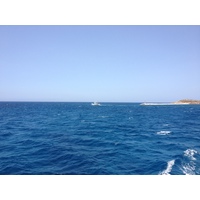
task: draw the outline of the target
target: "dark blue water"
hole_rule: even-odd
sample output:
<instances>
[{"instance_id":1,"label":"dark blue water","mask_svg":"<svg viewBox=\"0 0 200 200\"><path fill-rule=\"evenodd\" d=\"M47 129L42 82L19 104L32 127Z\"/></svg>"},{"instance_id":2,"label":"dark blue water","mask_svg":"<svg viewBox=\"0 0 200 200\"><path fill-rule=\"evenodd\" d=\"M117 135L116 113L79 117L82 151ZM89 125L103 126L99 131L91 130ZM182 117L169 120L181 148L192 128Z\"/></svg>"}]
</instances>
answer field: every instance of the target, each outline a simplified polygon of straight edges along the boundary
<instances>
[{"instance_id":1,"label":"dark blue water","mask_svg":"<svg viewBox=\"0 0 200 200\"><path fill-rule=\"evenodd\" d=\"M183 105L141 106L140 104L104 103L100 106L93 106L89 103L38 103L0 102L0 174L96 174L145 175L168 174L174 175L191 174L200 174L200 105Z\"/></svg>"}]
</instances>

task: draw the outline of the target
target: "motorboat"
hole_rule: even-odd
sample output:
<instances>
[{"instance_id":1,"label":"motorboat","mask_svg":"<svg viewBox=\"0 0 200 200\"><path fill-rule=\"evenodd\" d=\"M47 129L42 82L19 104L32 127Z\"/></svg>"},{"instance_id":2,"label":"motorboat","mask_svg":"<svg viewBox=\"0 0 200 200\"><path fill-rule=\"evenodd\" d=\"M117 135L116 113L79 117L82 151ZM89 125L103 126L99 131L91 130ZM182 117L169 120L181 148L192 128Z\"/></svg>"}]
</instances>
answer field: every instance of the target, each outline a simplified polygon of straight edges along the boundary
<instances>
[{"instance_id":1,"label":"motorboat","mask_svg":"<svg viewBox=\"0 0 200 200\"><path fill-rule=\"evenodd\" d=\"M97 102L94 102L90 104L93 106L100 106L101 104Z\"/></svg>"}]
</instances>

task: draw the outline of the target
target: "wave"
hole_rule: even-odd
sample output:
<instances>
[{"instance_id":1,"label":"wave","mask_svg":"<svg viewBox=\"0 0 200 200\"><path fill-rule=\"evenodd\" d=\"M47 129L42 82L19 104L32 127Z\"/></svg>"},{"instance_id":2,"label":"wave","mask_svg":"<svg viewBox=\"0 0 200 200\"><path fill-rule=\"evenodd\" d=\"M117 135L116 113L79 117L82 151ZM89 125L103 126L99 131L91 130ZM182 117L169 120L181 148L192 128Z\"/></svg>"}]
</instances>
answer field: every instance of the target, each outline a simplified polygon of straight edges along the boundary
<instances>
[{"instance_id":1,"label":"wave","mask_svg":"<svg viewBox=\"0 0 200 200\"><path fill-rule=\"evenodd\" d=\"M167 135L171 133L171 131L160 131L156 133L159 135Z\"/></svg>"},{"instance_id":2,"label":"wave","mask_svg":"<svg viewBox=\"0 0 200 200\"><path fill-rule=\"evenodd\" d=\"M139 105L149 106L153 105L154 106L161 106L164 105L162 106L169 105L176 105L172 103L142 103Z\"/></svg>"},{"instance_id":3,"label":"wave","mask_svg":"<svg viewBox=\"0 0 200 200\"><path fill-rule=\"evenodd\" d=\"M175 160L171 160L167 162L167 168L163 171L160 173L158 174L161 175L170 175L170 173L174 164L175 164Z\"/></svg>"},{"instance_id":4,"label":"wave","mask_svg":"<svg viewBox=\"0 0 200 200\"><path fill-rule=\"evenodd\" d=\"M176 159L171 160L167 162L167 168L158 174L161 175L171 175L172 167L174 170L173 175L177 169L178 170L180 174L189 175L195 175L196 173L196 158L193 156L198 153L196 150L192 149L188 149L184 151L183 154ZM174 169L173 167L174 165Z\"/></svg>"},{"instance_id":5,"label":"wave","mask_svg":"<svg viewBox=\"0 0 200 200\"><path fill-rule=\"evenodd\" d=\"M184 158L185 158L183 163L182 164L181 168L180 168L185 175L195 175L196 163L194 161L197 159L193 156L198 153L196 150L192 149L186 149L188 150L184 151Z\"/></svg>"},{"instance_id":6,"label":"wave","mask_svg":"<svg viewBox=\"0 0 200 200\"><path fill-rule=\"evenodd\" d=\"M187 175L195 175L195 170L196 168L194 163L186 163L184 164L183 164L181 169L184 174Z\"/></svg>"},{"instance_id":7,"label":"wave","mask_svg":"<svg viewBox=\"0 0 200 200\"><path fill-rule=\"evenodd\" d=\"M194 154L197 154L197 151L193 149L186 149L188 150L184 151L184 156L186 156L192 160L196 160L196 157L195 159Z\"/></svg>"}]
</instances>

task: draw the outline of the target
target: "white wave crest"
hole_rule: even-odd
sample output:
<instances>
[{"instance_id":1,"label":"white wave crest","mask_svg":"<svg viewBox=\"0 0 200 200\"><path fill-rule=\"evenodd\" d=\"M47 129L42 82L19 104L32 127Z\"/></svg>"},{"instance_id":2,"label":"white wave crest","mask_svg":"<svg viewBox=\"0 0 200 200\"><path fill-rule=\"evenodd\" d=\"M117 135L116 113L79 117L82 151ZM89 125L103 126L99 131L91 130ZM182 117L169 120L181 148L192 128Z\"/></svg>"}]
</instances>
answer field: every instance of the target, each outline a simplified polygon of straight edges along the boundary
<instances>
[{"instance_id":1,"label":"white wave crest","mask_svg":"<svg viewBox=\"0 0 200 200\"><path fill-rule=\"evenodd\" d=\"M175 160L170 160L169 162L168 160L167 167L164 171L163 171L160 173L158 174L163 175L171 175L169 173L171 172L172 168L175 163Z\"/></svg>"},{"instance_id":2,"label":"white wave crest","mask_svg":"<svg viewBox=\"0 0 200 200\"><path fill-rule=\"evenodd\" d=\"M156 133L159 135L167 135L171 133L171 131L160 131Z\"/></svg>"},{"instance_id":3,"label":"white wave crest","mask_svg":"<svg viewBox=\"0 0 200 200\"><path fill-rule=\"evenodd\" d=\"M182 168L182 172L186 175L195 175L195 168L196 168L194 163L192 162L188 163L183 164Z\"/></svg>"},{"instance_id":4,"label":"white wave crest","mask_svg":"<svg viewBox=\"0 0 200 200\"><path fill-rule=\"evenodd\" d=\"M197 154L197 151L193 149L186 149L188 150L184 151L184 156L186 156L192 160L196 160L196 157L195 159L194 154Z\"/></svg>"},{"instance_id":5,"label":"white wave crest","mask_svg":"<svg viewBox=\"0 0 200 200\"><path fill-rule=\"evenodd\" d=\"M184 151L184 155L187 159L187 161L184 161L182 164L181 168L182 172L186 175L195 175L195 168L196 168L195 164L196 166L195 162L196 158L193 156L198 153L196 150L192 149L188 149Z\"/></svg>"}]
</instances>

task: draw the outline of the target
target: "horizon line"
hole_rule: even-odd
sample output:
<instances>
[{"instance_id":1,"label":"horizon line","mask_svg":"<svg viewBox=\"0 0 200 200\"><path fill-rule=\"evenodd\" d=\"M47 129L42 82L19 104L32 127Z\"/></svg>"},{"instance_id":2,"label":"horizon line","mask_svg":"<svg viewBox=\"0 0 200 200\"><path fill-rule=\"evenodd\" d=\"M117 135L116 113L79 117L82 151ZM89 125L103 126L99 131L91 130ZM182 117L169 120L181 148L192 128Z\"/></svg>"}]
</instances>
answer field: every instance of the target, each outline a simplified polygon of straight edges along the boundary
<instances>
[{"instance_id":1,"label":"horizon line","mask_svg":"<svg viewBox=\"0 0 200 200\"><path fill-rule=\"evenodd\" d=\"M95 101L33 101L29 100L31 101L25 100L0 100L0 102L17 102L21 103L19 102L24 103L91 103ZM166 103L175 102L173 101L99 101L97 102L106 103L145 103L143 102L148 103L146 102L151 103Z\"/></svg>"}]
</instances>

